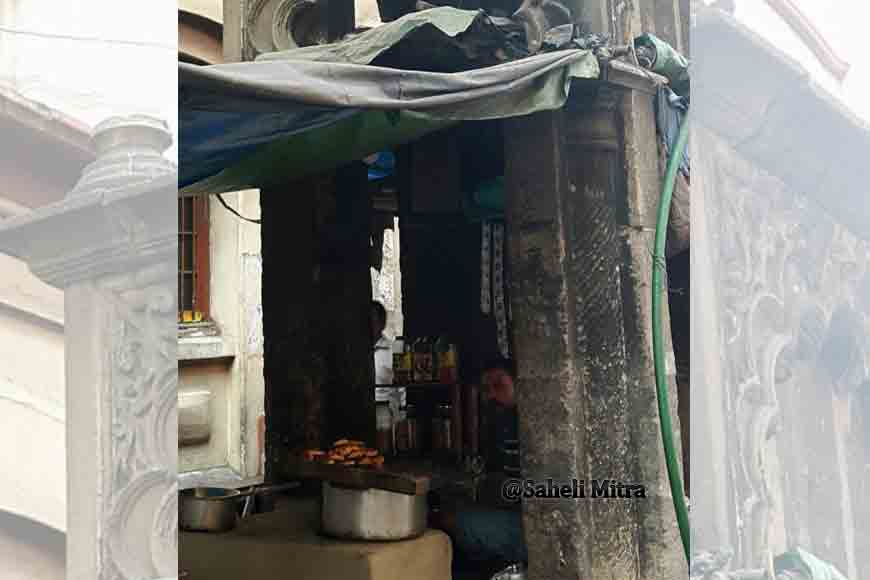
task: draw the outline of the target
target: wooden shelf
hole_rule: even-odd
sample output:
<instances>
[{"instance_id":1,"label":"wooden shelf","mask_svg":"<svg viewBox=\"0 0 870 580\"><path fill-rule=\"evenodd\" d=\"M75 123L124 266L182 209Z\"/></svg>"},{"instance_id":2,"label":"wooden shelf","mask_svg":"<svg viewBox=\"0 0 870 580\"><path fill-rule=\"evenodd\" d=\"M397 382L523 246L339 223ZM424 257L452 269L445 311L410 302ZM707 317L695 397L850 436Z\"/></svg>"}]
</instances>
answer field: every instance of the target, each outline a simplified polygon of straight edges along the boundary
<instances>
[{"instance_id":1,"label":"wooden shelf","mask_svg":"<svg viewBox=\"0 0 870 580\"><path fill-rule=\"evenodd\" d=\"M461 383L442 383L434 382L432 383L418 383L402 384L380 385L374 385L375 388L426 388L430 389L458 387Z\"/></svg>"},{"instance_id":2,"label":"wooden shelf","mask_svg":"<svg viewBox=\"0 0 870 580\"><path fill-rule=\"evenodd\" d=\"M289 479L317 479L341 485L363 489L379 489L412 495L424 495L430 490L431 475L417 472L408 472L398 466L393 467L389 462L383 469L363 468L313 462L294 457L288 464L285 476Z\"/></svg>"}]
</instances>

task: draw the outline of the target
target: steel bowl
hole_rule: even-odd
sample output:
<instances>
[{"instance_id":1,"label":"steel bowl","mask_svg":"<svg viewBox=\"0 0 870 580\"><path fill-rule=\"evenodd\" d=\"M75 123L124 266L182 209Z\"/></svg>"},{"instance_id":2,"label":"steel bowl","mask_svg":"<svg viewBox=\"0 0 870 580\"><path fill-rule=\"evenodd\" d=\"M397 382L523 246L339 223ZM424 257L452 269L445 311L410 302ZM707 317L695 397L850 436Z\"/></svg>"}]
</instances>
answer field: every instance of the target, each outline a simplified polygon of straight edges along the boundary
<instances>
[{"instance_id":1,"label":"steel bowl","mask_svg":"<svg viewBox=\"0 0 870 580\"><path fill-rule=\"evenodd\" d=\"M239 499L245 496L240 491L233 489L210 487L197 487L180 491L179 499L179 524L182 529L190 531L223 532L231 530L237 526Z\"/></svg>"},{"instance_id":2,"label":"steel bowl","mask_svg":"<svg viewBox=\"0 0 870 580\"><path fill-rule=\"evenodd\" d=\"M190 531L224 532L234 529L238 523L240 514L244 517L263 510L252 510L256 500L261 504L273 494L297 488L301 484L295 481L275 485L253 486L243 490L213 487L198 487L182 490L179 494L179 524L182 529ZM242 507L240 500L244 498L248 499Z\"/></svg>"}]
</instances>

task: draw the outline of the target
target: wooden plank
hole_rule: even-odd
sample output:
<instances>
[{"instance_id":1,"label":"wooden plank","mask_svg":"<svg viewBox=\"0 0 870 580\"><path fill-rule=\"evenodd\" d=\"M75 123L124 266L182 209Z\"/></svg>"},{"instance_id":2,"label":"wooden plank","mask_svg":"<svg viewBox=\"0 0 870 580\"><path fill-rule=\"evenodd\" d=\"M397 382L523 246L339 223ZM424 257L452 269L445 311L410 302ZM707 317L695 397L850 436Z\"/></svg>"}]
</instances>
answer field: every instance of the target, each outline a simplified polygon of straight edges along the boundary
<instances>
[{"instance_id":1,"label":"wooden plank","mask_svg":"<svg viewBox=\"0 0 870 580\"><path fill-rule=\"evenodd\" d=\"M291 458L287 465L285 474L287 478L317 479L340 485L364 489L379 489L412 495L425 495L430 489L431 476L427 474L393 471L386 469L380 470L372 468L364 468L318 463L297 458Z\"/></svg>"}]
</instances>

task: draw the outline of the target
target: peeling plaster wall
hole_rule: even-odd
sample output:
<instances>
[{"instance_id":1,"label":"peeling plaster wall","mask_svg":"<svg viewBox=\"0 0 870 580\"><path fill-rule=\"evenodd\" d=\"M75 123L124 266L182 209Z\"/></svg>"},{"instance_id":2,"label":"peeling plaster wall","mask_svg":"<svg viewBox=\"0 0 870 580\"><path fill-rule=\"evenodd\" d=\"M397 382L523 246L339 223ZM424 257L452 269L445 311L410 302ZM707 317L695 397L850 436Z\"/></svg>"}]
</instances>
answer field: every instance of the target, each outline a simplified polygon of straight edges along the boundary
<instances>
[{"instance_id":1,"label":"peeling plaster wall","mask_svg":"<svg viewBox=\"0 0 870 580\"><path fill-rule=\"evenodd\" d=\"M58 530L66 530L65 443L65 417L63 306L63 293L38 281L19 260L0 254L0 418L0 440L17 443L13 445L0 445L0 465L17 468L0 470L0 510L26 515Z\"/></svg>"},{"instance_id":2,"label":"peeling plaster wall","mask_svg":"<svg viewBox=\"0 0 870 580\"><path fill-rule=\"evenodd\" d=\"M264 411L263 394L263 373L262 308L260 294L261 259L259 226L239 219L224 208L215 197L210 202L210 244L211 264L210 305L212 320L220 334L219 349L222 358L184 361L180 368L180 387L182 393L205 391L211 393L211 435L207 443L179 447L179 471L186 472L227 466L244 478L255 477L260 471L260 453L257 442L257 421ZM255 219L259 217L259 192L246 191L223 196L227 203L243 215Z\"/></svg>"},{"instance_id":3,"label":"peeling plaster wall","mask_svg":"<svg viewBox=\"0 0 870 580\"><path fill-rule=\"evenodd\" d=\"M224 208L217 198L209 198L210 231L210 314L219 337L196 341L180 340L190 359L181 363L179 377L181 394L210 393L210 436L207 442L179 446L179 471L190 472L226 467L243 478L250 478L262 473L261 450L258 445L257 424L264 412L263 343L262 323L260 225L243 221ZM210 32L179 24L179 51L213 63L223 62L221 39L215 38ZM260 214L259 191L252 190L223 195L224 200L244 216L257 220ZM179 3L179 9L221 23L223 19L222 2L213 0L188 0ZM203 358L196 360L198 351Z\"/></svg>"}]
</instances>

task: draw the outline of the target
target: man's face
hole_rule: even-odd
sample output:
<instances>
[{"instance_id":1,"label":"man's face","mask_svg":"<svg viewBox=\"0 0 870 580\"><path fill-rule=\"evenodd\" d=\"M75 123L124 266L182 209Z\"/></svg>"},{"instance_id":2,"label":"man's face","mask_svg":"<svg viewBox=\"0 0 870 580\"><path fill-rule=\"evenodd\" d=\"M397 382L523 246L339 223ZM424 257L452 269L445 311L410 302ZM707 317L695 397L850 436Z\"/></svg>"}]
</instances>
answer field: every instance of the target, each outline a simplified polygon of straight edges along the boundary
<instances>
[{"instance_id":1,"label":"man's face","mask_svg":"<svg viewBox=\"0 0 870 580\"><path fill-rule=\"evenodd\" d=\"M504 407L513 407L515 404L513 379L507 372L502 369L491 369L484 372L483 379L483 383L486 397L494 401Z\"/></svg>"}]
</instances>

